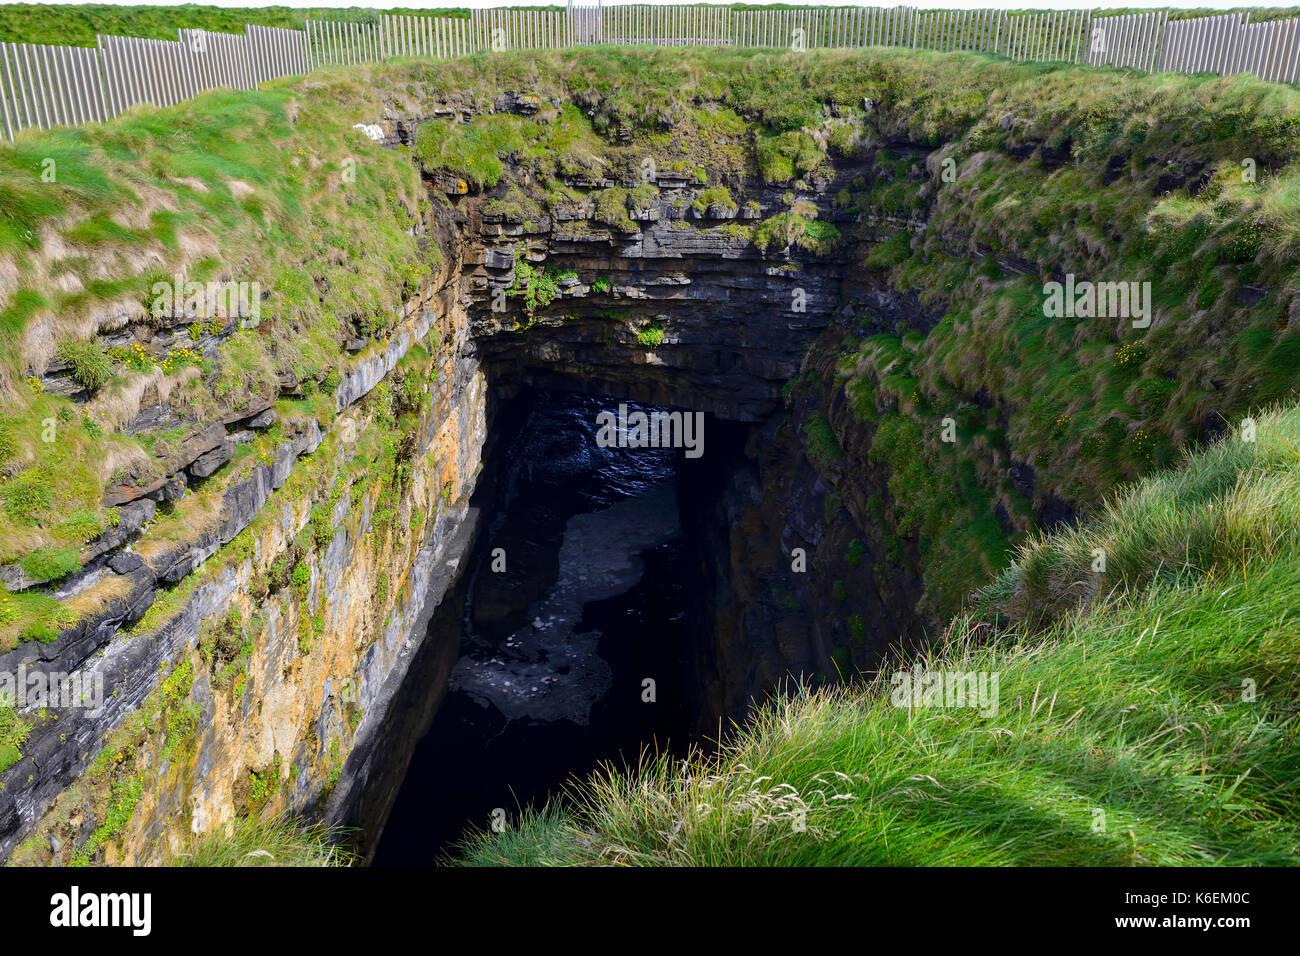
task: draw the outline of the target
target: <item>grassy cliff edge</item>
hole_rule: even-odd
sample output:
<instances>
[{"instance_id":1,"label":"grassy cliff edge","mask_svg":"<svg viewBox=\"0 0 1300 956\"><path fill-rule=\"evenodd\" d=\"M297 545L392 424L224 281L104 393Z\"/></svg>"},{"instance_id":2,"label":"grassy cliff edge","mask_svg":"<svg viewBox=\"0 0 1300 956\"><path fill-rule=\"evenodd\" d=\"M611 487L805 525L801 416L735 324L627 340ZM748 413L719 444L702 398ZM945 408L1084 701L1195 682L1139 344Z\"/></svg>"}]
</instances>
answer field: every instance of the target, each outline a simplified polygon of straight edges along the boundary
<instances>
[{"instance_id":1,"label":"grassy cliff edge","mask_svg":"<svg viewBox=\"0 0 1300 956\"><path fill-rule=\"evenodd\" d=\"M1178 468L1144 479L1116 496L1093 524L1030 542L1000 579L981 593L974 612L956 619L928 659L884 668L871 684L783 695L772 700L712 758L650 758L629 774L612 770L574 787L574 809L527 812L517 828L469 838L461 860L470 865L1278 865L1300 863L1296 702L1300 695L1299 568L1293 560L1300 532L1300 408L1261 417L1255 443L1235 437L1189 456ZM996 707L900 706L897 673L983 673L996 690ZM1106 553L1106 571L1098 571L1094 548Z\"/></svg>"}]
</instances>

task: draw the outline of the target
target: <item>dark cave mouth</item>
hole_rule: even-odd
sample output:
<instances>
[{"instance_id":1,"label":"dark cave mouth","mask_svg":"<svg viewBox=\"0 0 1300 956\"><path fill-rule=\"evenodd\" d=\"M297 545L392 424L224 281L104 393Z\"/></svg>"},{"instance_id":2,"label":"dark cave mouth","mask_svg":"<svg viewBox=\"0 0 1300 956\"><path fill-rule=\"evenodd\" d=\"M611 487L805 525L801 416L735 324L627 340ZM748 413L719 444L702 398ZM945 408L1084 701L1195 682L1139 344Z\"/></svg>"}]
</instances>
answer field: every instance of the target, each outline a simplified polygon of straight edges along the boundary
<instances>
[{"instance_id":1,"label":"dark cave mouth","mask_svg":"<svg viewBox=\"0 0 1300 956\"><path fill-rule=\"evenodd\" d=\"M415 661L397 700L398 709L417 710L446 689L424 733L418 727L384 757L389 772L410 760L390 801L378 838L366 837L373 865L430 865L454 847L467 829L509 825L525 809L563 798L564 785L606 764L633 764L645 752L684 752L690 745L708 745L698 734L703 708L698 662L710 639L702 594L705 535L695 533L715 495L742 460L749 427L686 409L643 405L630 399L526 388L511 389L490 411L491 440L475 504L483 510L479 536L457 584L435 611L419 658L443 660L440 666Z\"/></svg>"}]
</instances>

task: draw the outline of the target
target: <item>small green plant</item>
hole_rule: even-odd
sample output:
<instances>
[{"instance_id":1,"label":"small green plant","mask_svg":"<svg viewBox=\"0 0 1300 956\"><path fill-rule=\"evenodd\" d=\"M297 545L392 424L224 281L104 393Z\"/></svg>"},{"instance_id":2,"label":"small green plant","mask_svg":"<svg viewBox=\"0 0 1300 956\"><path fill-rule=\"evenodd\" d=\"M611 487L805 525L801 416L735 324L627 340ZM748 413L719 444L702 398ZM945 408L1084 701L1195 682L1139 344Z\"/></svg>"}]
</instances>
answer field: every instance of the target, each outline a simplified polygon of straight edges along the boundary
<instances>
[{"instance_id":1,"label":"small green plant","mask_svg":"<svg viewBox=\"0 0 1300 956\"><path fill-rule=\"evenodd\" d=\"M535 315L536 311L550 305L558 293L557 280L560 276L545 269L535 269L525 259L521 249L516 255L514 284L507 291L507 297L522 297L525 309L530 318Z\"/></svg>"},{"instance_id":2,"label":"small green plant","mask_svg":"<svg viewBox=\"0 0 1300 956\"><path fill-rule=\"evenodd\" d=\"M128 346L114 347L107 350L107 354L112 361L122 364L132 371L141 372L150 372L157 364L151 356L140 343L136 342Z\"/></svg>"},{"instance_id":3,"label":"small green plant","mask_svg":"<svg viewBox=\"0 0 1300 956\"><path fill-rule=\"evenodd\" d=\"M309 521L309 526L312 540L317 548L326 548L334 538L335 530L332 524L332 507L328 504L317 505L312 509ZM297 572L295 570L295 581Z\"/></svg>"},{"instance_id":4,"label":"small green plant","mask_svg":"<svg viewBox=\"0 0 1300 956\"><path fill-rule=\"evenodd\" d=\"M832 127L828 137L828 145L840 155L847 158L853 158L859 155L862 151L858 136L858 130L856 124L846 123Z\"/></svg>"},{"instance_id":5,"label":"small green plant","mask_svg":"<svg viewBox=\"0 0 1300 956\"><path fill-rule=\"evenodd\" d=\"M72 366L72 378L88 390L94 392L107 383L112 376L112 364L108 355L98 342L89 340L65 339L58 344L57 351L58 357Z\"/></svg>"},{"instance_id":6,"label":"small green plant","mask_svg":"<svg viewBox=\"0 0 1300 956\"><path fill-rule=\"evenodd\" d=\"M490 200L483 206L483 213L488 216L499 216L510 223L523 223L539 219L543 215L541 205L527 195L516 185L512 184L503 197Z\"/></svg>"},{"instance_id":7,"label":"small green plant","mask_svg":"<svg viewBox=\"0 0 1300 956\"><path fill-rule=\"evenodd\" d=\"M653 349L659 347L663 342L665 335L664 329L656 319L646 328L637 333L636 338L638 344L647 349Z\"/></svg>"},{"instance_id":8,"label":"small green plant","mask_svg":"<svg viewBox=\"0 0 1300 956\"><path fill-rule=\"evenodd\" d=\"M712 207L718 207L734 214L738 207L731 197L730 190L724 186L715 186L703 190L691 203L692 208L701 213L707 213Z\"/></svg>"},{"instance_id":9,"label":"small green plant","mask_svg":"<svg viewBox=\"0 0 1300 956\"><path fill-rule=\"evenodd\" d=\"M799 248L818 255L828 255L842 239L839 231L834 225L810 217L816 214L816 210L803 203L796 203L795 208L775 215L757 225L753 230L753 243L762 251L772 248L787 250Z\"/></svg>"},{"instance_id":10,"label":"small green plant","mask_svg":"<svg viewBox=\"0 0 1300 956\"><path fill-rule=\"evenodd\" d=\"M44 581L60 578L81 568L81 562L76 548L66 547L62 548L43 548L30 552L22 558L20 564L25 573L35 580Z\"/></svg>"},{"instance_id":11,"label":"small green plant","mask_svg":"<svg viewBox=\"0 0 1300 956\"><path fill-rule=\"evenodd\" d=\"M851 636L855 644L860 645L865 644L866 636L865 624L862 615L858 612L849 617L848 621L850 629Z\"/></svg>"},{"instance_id":12,"label":"small green plant","mask_svg":"<svg viewBox=\"0 0 1300 956\"><path fill-rule=\"evenodd\" d=\"M302 561L295 566L292 573L292 582L295 588L301 596L306 594L310 584L311 578L311 567L306 561Z\"/></svg>"},{"instance_id":13,"label":"small green plant","mask_svg":"<svg viewBox=\"0 0 1300 956\"><path fill-rule=\"evenodd\" d=\"M829 420L823 415L819 413L810 417L804 426L805 446L811 459L815 464L825 467L844 458L844 454Z\"/></svg>"},{"instance_id":14,"label":"small green plant","mask_svg":"<svg viewBox=\"0 0 1300 956\"><path fill-rule=\"evenodd\" d=\"M111 787L111 800L103 823L95 830L87 841L73 853L72 866L88 866L90 861L106 842L120 834L129 822L143 794L143 785L139 778L133 777L123 781L115 781Z\"/></svg>"},{"instance_id":15,"label":"small green plant","mask_svg":"<svg viewBox=\"0 0 1300 956\"><path fill-rule=\"evenodd\" d=\"M201 354L190 349L181 347L172 347L160 365L165 374L170 374L182 368L202 365L203 359Z\"/></svg>"},{"instance_id":16,"label":"small green plant","mask_svg":"<svg viewBox=\"0 0 1300 956\"><path fill-rule=\"evenodd\" d=\"M11 702L0 698L0 771L6 770L22 758L21 748L32 728L20 719Z\"/></svg>"},{"instance_id":17,"label":"small green plant","mask_svg":"<svg viewBox=\"0 0 1300 956\"><path fill-rule=\"evenodd\" d=\"M610 187L601 191L596 200L595 209L595 220L625 233L637 232L637 224L629 217L629 191L621 187Z\"/></svg>"},{"instance_id":18,"label":"small green plant","mask_svg":"<svg viewBox=\"0 0 1300 956\"><path fill-rule=\"evenodd\" d=\"M249 770L249 795L250 801L254 806L263 804L279 791L281 784L280 776L281 758L277 753L271 766L262 772Z\"/></svg>"},{"instance_id":19,"label":"small green plant","mask_svg":"<svg viewBox=\"0 0 1300 956\"><path fill-rule=\"evenodd\" d=\"M0 484L0 509L11 522L18 525L30 525L53 506L53 484L49 475L42 468L31 468Z\"/></svg>"}]
</instances>

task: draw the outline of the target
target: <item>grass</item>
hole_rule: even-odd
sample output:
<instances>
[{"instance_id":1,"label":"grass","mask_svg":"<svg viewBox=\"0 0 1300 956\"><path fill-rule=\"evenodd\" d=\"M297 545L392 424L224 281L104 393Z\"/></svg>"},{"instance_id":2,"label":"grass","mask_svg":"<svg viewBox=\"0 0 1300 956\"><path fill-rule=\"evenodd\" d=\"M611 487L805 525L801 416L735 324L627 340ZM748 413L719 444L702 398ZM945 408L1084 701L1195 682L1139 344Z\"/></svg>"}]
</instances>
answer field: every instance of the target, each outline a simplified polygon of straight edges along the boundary
<instances>
[{"instance_id":1,"label":"grass","mask_svg":"<svg viewBox=\"0 0 1300 956\"><path fill-rule=\"evenodd\" d=\"M72 548L46 548L30 552L23 557L20 563L21 567L29 576L38 581L55 579L80 569L81 564L77 551Z\"/></svg>"},{"instance_id":2,"label":"grass","mask_svg":"<svg viewBox=\"0 0 1300 956\"><path fill-rule=\"evenodd\" d=\"M177 865L192 867L326 867L351 865L351 856L338 844L346 831L322 825L306 825L286 815L281 815L268 820L247 817L236 821L228 832L214 833L198 840L190 851L177 858Z\"/></svg>"},{"instance_id":3,"label":"grass","mask_svg":"<svg viewBox=\"0 0 1300 956\"><path fill-rule=\"evenodd\" d=\"M72 866L88 866L92 858L108 843L125 829L143 795L143 785L137 776L120 781L114 781L111 788L111 798L103 821L93 832L83 845L78 848L71 861Z\"/></svg>"},{"instance_id":4,"label":"grass","mask_svg":"<svg viewBox=\"0 0 1300 956\"><path fill-rule=\"evenodd\" d=\"M429 11L404 8L380 10L362 7L303 8L276 6L240 8L193 5L165 6L140 6L100 4L45 6L22 4L0 4L0 41L60 45L94 46L97 33L176 41L178 28L207 30L215 32L243 33L245 24L273 27L302 29L306 19L372 23L382 14L417 16L429 16ZM467 17L466 9L448 8L437 15Z\"/></svg>"},{"instance_id":5,"label":"grass","mask_svg":"<svg viewBox=\"0 0 1300 956\"><path fill-rule=\"evenodd\" d=\"M1045 537L984 594L986 608L955 620L939 647L906 667L998 675L998 713L985 719L975 708L895 705L891 667L849 687L789 693L770 702L712 758L649 757L630 772L604 771L576 789L572 812L543 809L506 837L484 834L469 839L460 860L467 864L794 865L1294 865L1300 862L1300 776L1295 749L1300 681L1300 575L1293 522L1300 494L1292 475L1300 464L1300 408L1263 416L1256 447L1226 445L1193 455L1181 468L1130 487L1088 531ZM1115 572L1115 587L1090 597L1066 588L1075 605L1048 623L998 610L1012 589L1044 593L1037 566L1048 551L1066 564L1093 540L1116 541L1117 564L1146 555L1146 571Z\"/></svg>"},{"instance_id":6,"label":"grass","mask_svg":"<svg viewBox=\"0 0 1300 956\"><path fill-rule=\"evenodd\" d=\"M819 413L812 416L805 425L803 430L804 446L808 455L822 467L830 467L836 462L842 461L845 457L829 421L825 416Z\"/></svg>"},{"instance_id":7,"label":"grass","mask_svg":"<svg viewBox=\"0 0 1300 956\"><path fill-rule=\"evenodd\" d=\"M734 214L738 207L731 197L730 190L724 186L714 186L703 190L691 203L692 208L702 214L707 213L710 207L716 206L728 210Z\"/></svg>"},{"instance_id":8,"label":"grass","mask_svg":"<svg viewBox=\"0 0 1300 956\"><path fill-rule=\"evenodd\" d=\"M629 191L621 187L611 187L603 190L597 194L595 202L595 218L597 222L610 226L623 233L634 233L639 228L629 215Z\"/></svg>"},{"instance_id":9,"label":"grass","mask_svg":"<svg viewBox=\"0 0 1300 956\"><path fill-rule=\"evenodd\" d=\"M427 166L446 168L459 172L476 189L491 188L499 182L505 171L504 157L522 149L529 141L532 125L529 121L507 114L479 116L461 133L453 123L439 120L428 124L421 129L416 142L416 152Z\"/></svg>"},{"instance_id":10,"label":"grass","mask_svg":"<svg viewBox=\"0 0 1300 956\"><path fill-rule=\"evenodd\" d=\"M308 91L213 92L168 110L138 110L103 125L26 135L0 149L0 252L18 283L0 304L0 396L0 562L19 562L39 572L74 568L69 556L112 522L100 499L106 485L133 470L143 481L161 474L176 443L120 434L149 387L185 415L181 439L201 423L277 395L284 376L313 384L338 372L344 340L359 333L383 337L412 286L441 260L436 243L422 253L406 231L428 205L408 157L379 149L351 130L351 124L376 114L361 81L313 78ZM152 310L158 282L170 286L175 272L190 280L255 281L265 294L260 325L224 335L204 353L178 346L151 352L139 346L106 350L87 334L108 310ZM26 639L48 640L65 617L47 599L15 601L23 616L0 622L0 647ZM84 405L45 393L31 376L56 356L71 366L71 377L93 395ZM58 173L51 183L40 177L45 158L53 159ZM356 158L356 176L343 181L345 153ZM157 264L147 270L131 265L143 254ZM223 332L214 319L197 331Z\"/></svg>"},{"instance_id":11,"label":"grass","mask_svg":"<svg viewBox=\"0 0 1300 956\"><path fill-rule=\"evenodd\" d=\"M0 771L6 770L21 759L22 755L21 747L30 731L30 725L23 721L12 706L13 702L0 699Z\"/></svg>"},{"instance_id":12,"label":"grass","mask_svg":"<svg viewBox=\"0 0 1300 956\"><path fill-rule=\"evenodd\" d=\"M940 623L1029 526L1049 494L1083 512L1097 507L1108 490L1176 460L1180 449L1199 441L1210 406L1230 420L1297 395L1295 344L1284 319L1298 278L1286 251L1293 248L1295 165L1300 117L1292 90L1251 80L1133 79L1122 96L1104 71L1086 92L1064 89L1070 71L1050 71L995 93L987 114L949 142L961 173L953 184L917 186L915 161L883 148L875 154L872 177L841 194L840 203L868 217L925 218L930 227L918 238L903 230L866 251L861 261L901 290L913 290L943 317L928 334L867 339L845 373L877 433L872 460L892 469L890 508L899 539L915 547L934 619ZM1044 317L1041 284L1049 272L1150 282L1157 314L1143 332L1097 321L1065 322ZM1230 127L1252 144L1248 151L1270 155L1269 172L1249 180L1221 137ZM977 527L982 521L985 559L973 563L943 529ZM1012 150L1071 143L1073 161L1054 169ZM962 409L964 441L944 449L932 441L935 423ZM1035 462L1035 487L1029 496L1005 480L1005 458ZM930 468L923 474L894 455L908 430ZM1035 265L1040 275L1007 275L988 251ZM1268 290L1260 304L1243 309L1234 293L1248 283ZM1194 164L1202 178L1163 184L1162 176ZM953 234L970 250L986 249L983 261L955 252ZM1000 509L1014 527L1008 534L988 520ZM1015 117L1015 131L1001 131L993 115ZM1156 113L1173 125L1154 127L1143 118ZM981 423L976 405L995 410ZM1117 167L1123 174L1109 181L1103 171ZM1192 134L1183 140L1169 134L1174 127ZM935 483L953 491L935 498Z\"/></svg>"},{"instance_id":13,"label":"grass","mask_svg":"<svg viewBox=\"0 0 1300 956\"><path fill-rule=\"evenodd\" d=\"M982 611L997 621L1049 621L1067 615L1081 603L1102 599L1113 591L1135 590L1166 579L1236 575L1252 563L1280 561L1300 549L1300 482L1294 473L1300 433L1300 408L1263 415L1253 440L1245 441L1239 432L1191 456L1179 468L1155 474L1131 492L1106 501L1095 523L1055 535L1034 537L1022 546L1016 564L983 594Z\"/></svg>"},{"instance_id":14,"label":"grass","mask_svg":"<svg viewBox=\"0 0 1300 956\"><path fill-rule=\"evenodd\" d=\"M816 255L828 255L839 243L841 236L839 231L833 224L817 221L815 208L808 207L804 209L798 208L782 212L768 218L755 227L752 234L754 244L761 250L789 251L793 249L803 250Z\"/></svg>"},{"instance_id":15,"label":"grass","mask_svg":"<svg viewBox=\"0 0 1300 956\"><path fill-rule=\"evenodd\" d=\"M76 622L76 613L37 588L14 594L0 586L0 649L9 650L20 641L34 641L49 643L56 639L61 631Z\"/></svg>"},{"instance_id":16,"label":"grass","mask_svg":"<svg viewBox=\"0 0 1300 956\"><path fill-rule=\"evenodd\" d=\"M98 343L92 341L67 339L60 343L57 352L58 357L71 365L73 378L86 389L92 392L96 391L108 382L113 373L112 366L106 353Z\"/></svg>"}]
</instances>

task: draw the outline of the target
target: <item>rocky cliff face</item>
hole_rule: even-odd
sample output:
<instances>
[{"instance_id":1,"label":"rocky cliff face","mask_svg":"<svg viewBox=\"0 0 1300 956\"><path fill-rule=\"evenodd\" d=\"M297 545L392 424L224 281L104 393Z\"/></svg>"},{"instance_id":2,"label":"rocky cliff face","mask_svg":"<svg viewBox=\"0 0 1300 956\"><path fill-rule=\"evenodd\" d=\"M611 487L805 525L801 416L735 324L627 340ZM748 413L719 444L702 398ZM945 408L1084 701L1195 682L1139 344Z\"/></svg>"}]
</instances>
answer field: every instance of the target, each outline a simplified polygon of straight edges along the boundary
<instances>
[{"instance_id":1,"label":"rocky cliff face","mask_svg":"<svg viewBox=\"0 0 1300 956\"><path fill-rule=\"evenodd\" d=\"M740 718L763 695L801 679L814 683L844 679L860 670L873 670L891 645L913 646L923 640L923 626L913 612L920 595L920 582L886 559L886 530L864 505L883 485L883 475L830 466L808 453L801 435L809 414L821 414L812 395L795 408L778 412L748 432L738 467L728 470L716 492L698 491L685 505L698 520L690 524L701 586L695 593L696 632L704 639L692 649L700 693L694 708L700 730L716 732L718 718Z\"/></svg>"},{"instance_id":2,"label":"rocky cliff face","mask_svg":"<svg viewBox=\"0 0 1300 956\"><path fill-rule=\"evenodd\" d=\"M597 224L579 232L567 223L541 222L535 231L481 223L466 262L475 333L490 379L503 389L523 385L620 395L643 402L708 412L729 420L759 422L778 406L781 387L796 372L805 350L832 319L839 302L845 256L764 256L745 238L735 238L724 230L730 219L669 219L668 213L682 213L673 202L690 199L696 189L663 189L663 216L641 224L636 235L622 234ZM516 259L574 275L559 279L555 300L529 316L506 292L516 280ZM472 209L466 215L471 233L477 218Z\"/></svg>"},{"instance_id":3,"label":"rocky cliff face","mask_svg":"<svg viewBox=\"0 0 1300 956\"><path fill-rule=\"evenodd\" d=\"M74 673L102 683L106 704L97 714L78 709L50 715L34 728L0 795L0 854L22 863L151 863L172 858L193 838L251 810L346 816L367 768L386 709L424 635L430 614L450 585L477 521L468 506L486 433L488 397L453 268L408 303L392 337L353 364L334 392L338 413L327 430L308 418L264 461L251 460L208 504L211 521L178 524L165 548L150 534L171 500L184 500L197 476L191 463L166 487L144 490L123 510L138 509L140 520L119 528L102 564L85 575L116 575L129 584L125 598L108 605L93 626L80 625L47 644L24 643L6 655L6 665L49 674ZM422 410L412 429L394 422L389 387L399 380Z\"/></svg>"},{"instance_id":4,"label":"rocky cliff face","mask_svg":"<svg viewBox=\"0 0 1300 956\"><path fill-rule=\"evenodd\" d=\"M585 392L707 412L706 463L687 470L683 509L700 564L695 603L696 632L708 636L695 650L700 693L694 707L701 730L715 730L718 717L740 717L753 702L796 675L831 681L875 666L891 643L920 641L923 629L915 614L920 582L886 560L887 536L869 502L883 494L884 473L846 466L843 454L810 453L809 423L828 409L843 427L844 385L833 373L846 323L856 321L847 300L861 301L879 323L925 320L923 306L853 269L850 244L821 255L793 247L762 250L732 229L745 209L755 219L774 214L790 203L783 192L753 181L731 190L734 207L697 206L705 188L670 177L658 182L659 198L628 233L602 224L581 206L522 225L483 216L481 197L454 200L466 245L466 275L476 343L493 387L508 395L525 386ZM864 170L846 161L803 199L823 222L845 222L832 197ZM531 309L521 302L527 276L544 269L556 276L553 300ZM789 385L806 378L807 386L792 406ZM883 239L909 228L882 223Z\"/></svg>"}]
</instances>

